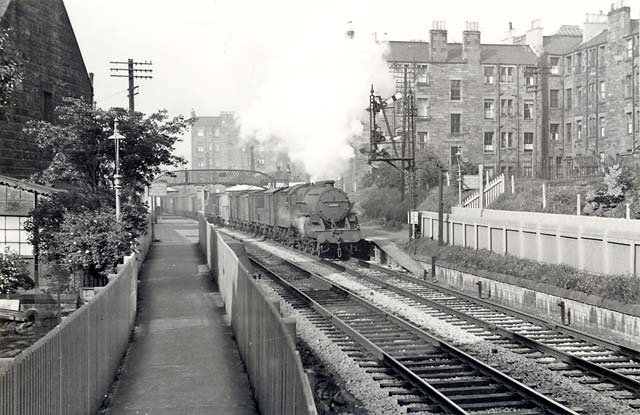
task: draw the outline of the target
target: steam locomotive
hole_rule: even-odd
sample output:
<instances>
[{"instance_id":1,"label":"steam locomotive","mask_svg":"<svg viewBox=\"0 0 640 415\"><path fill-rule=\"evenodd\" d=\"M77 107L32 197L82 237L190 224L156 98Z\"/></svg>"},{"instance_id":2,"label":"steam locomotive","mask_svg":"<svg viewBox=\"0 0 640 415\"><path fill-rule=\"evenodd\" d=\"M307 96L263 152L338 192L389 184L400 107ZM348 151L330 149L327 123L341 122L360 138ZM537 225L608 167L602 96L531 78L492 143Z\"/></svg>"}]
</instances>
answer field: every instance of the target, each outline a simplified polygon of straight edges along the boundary
<instances>
[{"instance_id":1,"label":"steam locomotive","mask_svg":"<svg viewBox=\"0 0 640 415\"><path fill-rule=\"evenodd\" d=\"M361 238L357 216L353 211L348 196L342 190L335 188L332 180L323 182L298 184L290 187L276 188L265 190L230 191L222 193L210 193L207 199L205 211L211 221L272 239L291 247L324 257L333 257L344 258L351 257L368 258L369 244Z\"/></svg>"}]
</instances>

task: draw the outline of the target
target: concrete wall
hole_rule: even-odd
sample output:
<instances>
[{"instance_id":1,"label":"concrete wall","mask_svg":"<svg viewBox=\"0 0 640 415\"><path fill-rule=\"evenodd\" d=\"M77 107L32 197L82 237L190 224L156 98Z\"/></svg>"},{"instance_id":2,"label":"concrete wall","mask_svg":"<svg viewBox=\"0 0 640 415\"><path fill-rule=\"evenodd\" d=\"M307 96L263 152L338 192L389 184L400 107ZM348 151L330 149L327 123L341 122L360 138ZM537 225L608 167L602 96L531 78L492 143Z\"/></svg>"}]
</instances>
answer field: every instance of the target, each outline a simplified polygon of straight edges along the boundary
<instances>
[{"instance_id":1,"label":"concrete wall","mask_svg":"<svg viewBox=\"0 0 640 415\"><path fill-rule=\"evenodd\" d=\"M481 282L483 297L506 306L523 310L560 323L562 322L562 314L558 303L563 302L565 306L565 321L573 328L598 334L637 347L640 334L640 314L631 310L623 311L624 307L633 308L633 306L618 305L619 310L614 310L567 297L588 297L584 294L576 293L550 286L542 287L538 284L527 281L518 281L518 285L512 284L492 278L487 278L439 265L436 268L438 282L468 294L477 296L478 290L477 282ZM538 285L536 289L520 286L525 284L530 285ZM590 300L600 300L594 297ZM555 291L554 295L548 292Z\"/></svg>"},{"instance_id":2,"label":"concrete wall","mask_svg":"<svg viewBox=\"0 0 640 415\"><path fill-rule=\"evenodd\" d=\"M552 264L566 264L579 269L597 273L614 274L637 274L640 269L640 221L632 220L522 212L474 209L454 207L451 214L445 214L444 240L448 244L476 249L486 249L504 255L509 255ZM421 212L421 236L427 238L438 239L438 214L434 212Z\"/></svg>"}]
</instances>

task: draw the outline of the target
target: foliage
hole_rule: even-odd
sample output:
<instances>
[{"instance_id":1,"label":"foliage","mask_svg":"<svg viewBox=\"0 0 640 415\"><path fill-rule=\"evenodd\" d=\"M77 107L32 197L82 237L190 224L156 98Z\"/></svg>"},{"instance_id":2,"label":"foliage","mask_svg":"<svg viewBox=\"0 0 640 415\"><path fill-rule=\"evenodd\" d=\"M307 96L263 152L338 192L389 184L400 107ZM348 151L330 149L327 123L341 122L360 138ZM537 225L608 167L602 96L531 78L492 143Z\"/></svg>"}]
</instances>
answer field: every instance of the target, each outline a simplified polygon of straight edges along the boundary
<instances>
[{"instance_id":1,"label":"foliage","mask_svg":"<svg viewBox=\"0 0 640 415\"><path fill-rule=\"evenodd\" d=\"M29 289L33 288L34 283L31 279L27 261L22 257L16 253L11 251L7 248L3 254L0 254L0 294L9 294L14 293L20 288Z\"/></svg>"},{"instance_id":2,"label":"foliage","mask_svg":"<svg viewBox=\"0 0 640 415\"><path fill-rule=\"evenodd\" d=\"M439 187L435 187L429 191L426 197L419 206L419 209L422 210L434 212L438 212L439 208ZM443 187L443 211L447 213L451 212L451 207L458 205L458 188L453 186Z\"/></svg>"},{"instance_id":3,"label":"foliage","mask_svg":"<svg viewBox=\"0 0 640 415\"><path fill-rule=\"evenodd\" d=\"M607 216L608 211L613 210L624 201L626 192L631 189L634 181L630 171L619 165L613 165L606 168L602 184L598 188L587 193L586 198L589 205L585 213L597 216Z\"/></svg>"},{"instance_id":4,"label":"foliage","mask_svg":"<svg viewBox=\"0 0 640 415\"><path fill-rule=\"evenodd\" d=\"M19 54L15 51L11 44L11 31L5 30L0 33L0 111L11 105L11 99L14 92L22 82L23 78L23 74L21 68L22 61Z\"/></svg>"},{"instance_id":5,"label":"foliage","mask_svg":"<svg viewBox=\"0 0 640 415\"><path fill-rule=\"evenodd\" d=\"M188 121L180 116L170 120L166 111L160 111L147 117L140 113L130 114L118 107L107 111L92 107L81 99L66 98L64 105L56 109L57 121L56 125L41 121L30 121L23 132L38 144L41 150L54 156L51 166L44 172L36 177L41 182L64 181L95 195L113 191L113 179L115 164L114 141L109 139L113 132L114 121L118 120L119 132L126 138L120 141L120 173L123 177L123 186L134 192L140 192L149 185L162 166L178 166L183 160L179 157L172 155L173 146L179 141L179 136L188 128Z\"/></svg>"},{"instance_id":6,"label":"foliage","mask_svg":"<svg viewBox=\"0 0 640 415\"><path fill-rule=\"evenodd\" d=\"M124 224L116 222L115 211L109 208L101 208L97 210L89 210L82 212L74 212L64 215L64 219L59 228L54 234L48 250L49 255L53 255L76 267L80 267L94 275L99 274L106 276L113 271L119 259L131 253L135 240Z\"/></svg>"},{"instance_id":7,"label":"foliage","mask_svg":"<svg viewBox=\"0 0 640 415\"><path fill-rule=\"evenodd\" d=\"M376 185L359 191L353 198L357 205L357 209L361 218L367 220L379 221L384 225L397 226L406 223L407 213L409 206L409 200L400 201L400 191L396 188L380 188Z\"/></svg>"},{"instance_id":8,"label":"foliage","mask_svg":"<svg viewBox=\"0 0 640 415\"><path fill-rule=\"evenodd\" d=\"M44 153L53 155L53 160L48 169L34 177L35 181L47 184L54 183L69 190L39 201L26 227L43 260L53 263L66 263L83 268L95 276L108 273L118 259L132 249L130 243L145 232L147 208L141 199L141 193L163 166L177 166L183 159L172 155L173 147L188 126L188 121L181 117L169 119L165 110L148 116L140 113L131 114L120 108L105 110L94 108L80 99L67 98L64 105L56 109L57 120L56 125L41 121L29 122L24 131L27 136L36 142ZM118 120L119 131L125 138L120 141L120 173L122 177L122 223L117 223L112 208L115 204L115 192L113 179L115 171L115 156L114 141L109 139L113 132L114 120Z\"/></svg>"},{"instance_id":9,"label":"foliage","mask_svg":"<svg viewBox=\"0 0 640 415\"><path fill-rule=\"evenodd\" d=\"M485 250L477 250L452 246L438 247L436 241L428 241L425 245L424 240L420 240L409 247L410 252L424 254L433 254L451 265L473 270L489 270L495 273L508 275L554 286L629 304L640 304L640 279L631 275L602 275L579 270L566 265L545 264L530 260L511 256L504 256Z\"/></svg>"}]
</instances>

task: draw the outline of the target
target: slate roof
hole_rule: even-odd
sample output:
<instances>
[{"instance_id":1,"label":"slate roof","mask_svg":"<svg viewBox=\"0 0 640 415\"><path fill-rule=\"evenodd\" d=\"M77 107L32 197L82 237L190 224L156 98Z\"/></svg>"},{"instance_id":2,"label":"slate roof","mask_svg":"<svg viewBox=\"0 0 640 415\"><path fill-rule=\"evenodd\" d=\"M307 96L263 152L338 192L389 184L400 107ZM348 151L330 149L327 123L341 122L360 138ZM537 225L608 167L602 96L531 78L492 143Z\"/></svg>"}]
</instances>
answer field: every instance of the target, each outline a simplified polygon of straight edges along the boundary
<instances>
[{"instance_id":1,"label":"slate roof","mask_svg":"<svg viewBox=\"0 0 640 415\"><path fill-rule=\"evenodd\" d=\"M536 64L537 60L536 56L529 46L523 45L481 44L481 63L500 64ZM397 62L429 62L429 42L388 41L387 43L388 47L387 60ZM448 52L446 63L463 63L462 54L463 46L459 43L447 43Z\"/></svg>"},{"instance_id":2,"label":"slate roof","mask_svg":"<svg viewBox=\"0 0 640 415\"><path fill-rule=\"evenodd\" d=\"M571 52L588 48L598 45L606 43L608 35L608 31L605 29L597 35L588 41L579 44L575 47L567 52Z\"/></svg>"},{"instance_id":3,"label":"slate roof","mask_svg":"<svg viewBox=\"0 0 640 415\"><path fill-rule=\"evenodd\" d=\"M574 25L563 25L551 36L560 36L577 37L581 37L583 36L583 32L580 26Z\"/></svg>"},{"instance_id":4,"label":"slate roof","mask_svg":"<svg viewBox=\"0 0 640 415\"><path fill-rule=\"evenodd\" d=\"M5 176L0 175L0 185L5 185L10 187L15 188L32 193L44 194L49 195L55 193L67 192L66 190L53 188L33 183L28 182Z\"/></svg>"}]
</instances>

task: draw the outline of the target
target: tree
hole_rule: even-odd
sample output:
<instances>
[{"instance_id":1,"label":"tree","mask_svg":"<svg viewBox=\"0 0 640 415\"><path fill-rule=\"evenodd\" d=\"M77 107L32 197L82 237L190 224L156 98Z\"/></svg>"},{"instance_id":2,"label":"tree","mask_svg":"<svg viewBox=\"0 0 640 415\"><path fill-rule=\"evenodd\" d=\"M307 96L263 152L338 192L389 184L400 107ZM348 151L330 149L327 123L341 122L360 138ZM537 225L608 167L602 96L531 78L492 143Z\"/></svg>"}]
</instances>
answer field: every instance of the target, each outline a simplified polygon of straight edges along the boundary
<instances>
[{"instance_id":1,"label":"tree","mask_svg":"<svg viewBox=\"0 0 640 415\"><path fill-rule=\"evenodd\" d=\"M11 99L14 92L23 79L21 67L21 60L19 54L15 52L10 43L10 30L3 30L0 34L0 112L4 112L7 107L11 105Z\"/></svg>"},{"instance_id":2,"label":"tree","mask_svg":"<svg viewBox=\"0 0 640 415\"><path fill-rule=\"evenodd\" d=\"M80 99L67 98L64 105L56 109L57 124L40 121L29 122L24 130L25 134L37 143L43 153L51 155L53 160L45 171L34 176L37 183L55 183L67 189L67 193L54 194L50 198L41 200L32 213L32 219L26 225L42 259L56 263L66 263L83 268L95 276L108 274L115 264L114 260L131 252L131 242L145 231L147 210L141 199L141 193L151 182L162 166L176 166L183 162L182 158L172 155L173 147L188 126L188 121L181 117L169 118L166 111L160 111L147 117L140 113L131 114L120 108L105 110L94 108ZM115 120L119 122L119 132L126 137L120 143L120 173L122 177L122 223L118 224L114 219L116 215L110 210L115 204L114 180L115 160L114 141L110 140ZM82 251L90 254L73 251L73 243L84 243ZM106 244L114 248L107 250ZM97 222L90 222L93 216Z\"/></svg>"}]
</instances>

